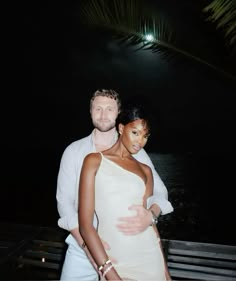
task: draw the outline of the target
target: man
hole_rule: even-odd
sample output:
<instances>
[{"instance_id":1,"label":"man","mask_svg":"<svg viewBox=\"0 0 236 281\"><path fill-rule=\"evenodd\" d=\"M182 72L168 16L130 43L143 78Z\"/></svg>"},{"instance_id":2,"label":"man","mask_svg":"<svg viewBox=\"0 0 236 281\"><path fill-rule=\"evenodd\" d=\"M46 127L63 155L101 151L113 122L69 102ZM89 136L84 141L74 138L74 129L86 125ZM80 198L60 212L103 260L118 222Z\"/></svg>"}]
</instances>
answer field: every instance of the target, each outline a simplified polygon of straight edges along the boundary
<instances>
[{"instance_id":1,"label":"man","mask_svg":"<svg viewBox=\"0 0 236 281\"><path fill-rule=\"evenodd\" d=\"M60 217L58 221L58 226L71 232L66 241L68 247L62 270L61 280L70 280L89 281L98 280L98 276L95 265L89 254L84 246L83 240L79 232L78 221L78 193L80 173L84 158L89 152L101 151L109 148L116 142L118 135L115 125L117 117L120 111L121 104L119 94L112 90L98 90L93 95L90 102L90 113L94 128L93 132L88 136L72 143L65 150L62 156L58 177L57 188L57 194L56 194L58 210ZM117 223L117 229L127 235L134 235L149 227L153 222L157 223L157 219L149 209L150 207L155 208L155 214L168 214L174 210L168 199L168 194L165 186L155 170L153 165L147 153L143 149L133 156L138 160L150 166L152 170L154 179L154 192L153 196L149 198L147 203L148 209L146 209L142 206L130 206L130 210L136 210L136 216L121 218ZM104 246L108 251L109 247L104 240ZM97 221L95 216L94 223L96 225Z\"/></svg>"}]
</instances>

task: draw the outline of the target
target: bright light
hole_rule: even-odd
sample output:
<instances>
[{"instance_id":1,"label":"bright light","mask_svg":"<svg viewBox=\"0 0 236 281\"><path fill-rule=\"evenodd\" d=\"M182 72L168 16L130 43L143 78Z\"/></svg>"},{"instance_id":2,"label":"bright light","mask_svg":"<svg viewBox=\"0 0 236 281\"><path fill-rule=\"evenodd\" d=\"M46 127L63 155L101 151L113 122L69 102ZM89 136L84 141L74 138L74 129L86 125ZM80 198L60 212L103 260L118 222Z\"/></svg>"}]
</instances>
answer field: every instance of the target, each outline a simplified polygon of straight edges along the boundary
<instances>
[{"instance_id":1,"label":"bright light","mask_svg":"<svg viewBox=\"0 0 236 281\"><path fill-rule=\"evenodd\" d=\"M42 260L43 264L45 262L45 258L43 256Z\"/></svg>"},{"instance_id":2,"label":"bright light","mask_svg":"<svg viewBox=\"0 0 236 281\"><path fill-rule=\"evenodd\" d=\"M144 36L145 40L151 42L155 39L154 38L152 34L148 34Z\"/></svg>"}]
</instances>

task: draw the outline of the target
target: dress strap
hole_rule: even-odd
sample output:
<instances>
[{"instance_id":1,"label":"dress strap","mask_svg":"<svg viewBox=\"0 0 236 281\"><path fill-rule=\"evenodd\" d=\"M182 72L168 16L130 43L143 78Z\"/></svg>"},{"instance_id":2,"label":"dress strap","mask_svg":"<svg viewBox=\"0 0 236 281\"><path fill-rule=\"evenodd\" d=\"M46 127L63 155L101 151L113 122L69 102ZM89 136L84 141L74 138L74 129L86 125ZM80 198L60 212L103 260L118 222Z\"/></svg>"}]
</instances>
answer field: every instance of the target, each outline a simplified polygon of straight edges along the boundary
<instances>
[{"instance_id":1,"label":"dress strap","mask_svg":"<svg viewBox=\"0 0 236 281\"><path fill-rule=\"evenodd\" d=\"M105 157L104 156L102 152L100 151L101 152L97 152L100 154L101 158L101 162L99 163L102 163L103 162Z\"/></svg>"}]
</instances>

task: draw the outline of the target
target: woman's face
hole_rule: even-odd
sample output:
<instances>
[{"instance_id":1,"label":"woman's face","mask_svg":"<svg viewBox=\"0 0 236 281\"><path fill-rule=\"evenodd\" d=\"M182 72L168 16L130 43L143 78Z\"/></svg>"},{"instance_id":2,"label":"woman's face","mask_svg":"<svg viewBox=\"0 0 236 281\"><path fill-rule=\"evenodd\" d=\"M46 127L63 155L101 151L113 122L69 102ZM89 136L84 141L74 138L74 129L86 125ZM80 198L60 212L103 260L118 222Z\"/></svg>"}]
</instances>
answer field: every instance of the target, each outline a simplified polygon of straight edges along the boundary
<instances>
[{"instance_id":1,"label":"woman's face","mask_svg":"<svg viewBox=\"0 0 236 281\"><path fill-rule=\"evenodd\" d=\"M149 135L149 129L146 124L146 123L143 119L139 119L125 125L119 124L119 131L121 140L123 144L126 148L131 154L135 154L145 146L147 142Z\"/></svg>"}]
</instances>

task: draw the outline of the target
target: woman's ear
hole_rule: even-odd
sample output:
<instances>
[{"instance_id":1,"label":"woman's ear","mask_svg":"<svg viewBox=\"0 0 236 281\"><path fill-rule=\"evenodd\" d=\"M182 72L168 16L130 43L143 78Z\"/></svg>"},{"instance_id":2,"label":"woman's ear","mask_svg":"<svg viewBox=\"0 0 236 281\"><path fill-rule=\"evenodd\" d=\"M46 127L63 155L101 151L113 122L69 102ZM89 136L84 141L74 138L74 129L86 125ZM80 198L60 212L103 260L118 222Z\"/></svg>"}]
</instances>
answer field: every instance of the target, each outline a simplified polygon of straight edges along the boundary
<instances>
[{"instance_id":1,"label":"woman's ear","mask_svg":"<svg viewBox=\"0 0 236 281\"><path fill-rule=\"evenodd\" d=\"M119 124L118 127L118 131L120 135L122 135L124 127L124 125L123 124Z\"/></svg>"}]
</instances>

